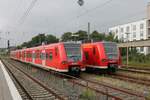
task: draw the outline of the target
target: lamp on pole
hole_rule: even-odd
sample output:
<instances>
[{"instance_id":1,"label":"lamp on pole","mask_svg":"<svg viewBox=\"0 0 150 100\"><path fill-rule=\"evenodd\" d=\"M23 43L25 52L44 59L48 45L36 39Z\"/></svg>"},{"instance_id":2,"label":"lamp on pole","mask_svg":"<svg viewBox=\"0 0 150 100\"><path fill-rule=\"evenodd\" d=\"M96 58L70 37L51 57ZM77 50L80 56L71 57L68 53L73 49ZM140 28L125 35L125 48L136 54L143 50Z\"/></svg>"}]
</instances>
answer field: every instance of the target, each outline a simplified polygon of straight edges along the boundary
<instances>
[{"instance_id":1,"label":"lamp on pole","mask_svg":"<svg viewBox=\"0 0 150 100\"><path fill-rule=\"evenodd\" d=\"M81 6L83 6L84 2L83 0L78 0L78 4Z\"/></svg>"}]
</instances>

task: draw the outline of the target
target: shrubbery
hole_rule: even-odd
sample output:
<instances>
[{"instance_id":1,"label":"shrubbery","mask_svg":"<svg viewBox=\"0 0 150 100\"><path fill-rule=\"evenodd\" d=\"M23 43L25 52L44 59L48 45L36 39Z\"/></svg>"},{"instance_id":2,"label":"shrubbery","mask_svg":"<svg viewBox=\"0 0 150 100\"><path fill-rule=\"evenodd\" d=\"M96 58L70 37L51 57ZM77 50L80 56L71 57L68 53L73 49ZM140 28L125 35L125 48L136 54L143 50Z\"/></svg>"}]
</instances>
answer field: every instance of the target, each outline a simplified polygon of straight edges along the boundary
<instances>
[{"instance_id":1,"label":"shrubbery","mask_svg":"<svg viewBox=\"0 0 150 100\"><path fill-rule=\"evenodd\" d=\"M136 64L140 64L138 63L143 64L150 64L150 54L147 55L137 52L138 51L134 48L130 49L129 50L129 63ZM126 48L125 48L121 50L121 52L123 64L126 64Z\"/></svg>"}]
</instances>

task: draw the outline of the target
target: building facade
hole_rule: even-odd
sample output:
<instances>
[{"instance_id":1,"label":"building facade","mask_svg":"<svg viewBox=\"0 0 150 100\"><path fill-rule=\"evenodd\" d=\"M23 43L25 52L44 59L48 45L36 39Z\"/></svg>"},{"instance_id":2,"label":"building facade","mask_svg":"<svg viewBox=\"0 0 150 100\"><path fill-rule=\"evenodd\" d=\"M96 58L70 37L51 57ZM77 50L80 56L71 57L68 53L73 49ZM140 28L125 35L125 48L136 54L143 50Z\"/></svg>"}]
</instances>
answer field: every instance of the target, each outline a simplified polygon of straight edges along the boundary
<instances>
[{"instance_id":1,"label":"building facade","mask_svg":"<svg viewBox=\"0 0 150 100\"><path fill-rule=\"evenodd\" d=\"M146 10L147 15L145 19L142 19L138 21L128 23L120 25L119 25L109 28L109 32L110 32L114 33L115 37L116 38L121 41L123 42L132 41L143 40L150 39L150 3L148 3L147 8L147 12ZM146 54L150 54L150 47L137 47L138 52Z\"/></svg>"},{"instance_id":2,"label":"building facade","mask_svg":"<svg viewBox=\"0 0 150 100\"><path fill-rule=\"evenodd\" d=\"M137 21L124 24L115 26L110 28L109 27L109 32L111 32L116 36L114 37L121 41L124 42L131 41L144 40L149 38L149 33L148 29L149 25L148 26L149 20L147 19L142 19L138 21ZM137 47L138 52L146 54L150 53L150 51L148 47Z\"/></svg>"}]
</instances>

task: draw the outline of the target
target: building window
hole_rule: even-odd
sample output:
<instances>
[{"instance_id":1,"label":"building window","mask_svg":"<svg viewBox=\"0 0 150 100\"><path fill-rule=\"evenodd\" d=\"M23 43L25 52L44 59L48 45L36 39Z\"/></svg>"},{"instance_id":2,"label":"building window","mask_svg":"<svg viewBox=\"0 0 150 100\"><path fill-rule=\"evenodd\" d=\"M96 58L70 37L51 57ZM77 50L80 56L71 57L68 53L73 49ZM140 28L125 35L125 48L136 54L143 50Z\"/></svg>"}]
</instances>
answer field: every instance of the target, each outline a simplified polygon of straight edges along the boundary
<instances>
[{"instance_id":1,"label":"building window","mask_svg":"<svg viewBox=\"0 0 150 100\"><path fill-rule=\"evenodd\" d=\"M118 33L118 29L116 29L116 33Z\"/></svg>"},{"instance_id":2,"label":"building window","mask_svg":"<svg viewBox=\"0 0 150 100\"><path fill-rule=\"evenodd\" d=\"M133 41L136 41L136 39L133 39Z\"/></svg>"},{"instance_id":3,"label":"building window","mask_svg":"<svg viewBox=\"0 0 150 100\"><path fill-rule=\"evenodd\" d=\"M143 31L140 32L140 37L143 37Z\"/></svg>"},{"instance_id":4,"label":"building window","mask_svg":"<svg viewBox=\"0 0 150 100\"><path fill-rule=\"evenodd\" d=\"M122 33L121 38L122 43L124 40L124 35Z\"/></svg>"},{"instance_id":5,"label":"building window","mask_svg":"<svg viewBox=\"0 0 150 100\"><path fill-rule=\"evenodd\" d=\"M133 31L136 31L136 25L133 25Z\"/></svg>"},{"instance_id":6,"label":"building window","mask_svg":"<svg viewBox=\"0 0 150 100\"><path fill-rule=\"evenodd\" d=\"M130 31L130 27L128 25L126 28L126 32L129 32Z\"/></svg>"},{"instance_id":7,"label":"building window","mask_svg":"<svg viewBox=\"0 0 150 100\"><path fill-rule=\"evenodd\" d=\"M140 24L140 29L144 29L144 24L142 24L144 23Z\"/></svg>"},{"instance_id":8,"label":"building window","mask_svg":"<svg viewBox=\"0 0 150 100\"><path fill-rule=\"evenodd\" d=\"M140 51L143 52L144 51L144 47L140 47Z\"/></svg>"},{"instance_id":9,"label":"building window","mask_svg":"<svg viewBox=\"0 0 150 100\"><path fill-rule=\"evenodd\" d=\"M133 38L136 38L136 32L133 32Z\"/></svg>"},{"instance_id":10,"label":"building window","mask_svg":"<svg viewBox=\"0 0 150 100\"><path fill-rule=\"evenodd\" d=\"M148 47L148 53L150 53L150 47Z\"/></svg>"},{"instance_id":11,"label":"building window","mask_svg":"<svg viewBox=\"0 0 150 100\"><path fill-rule=\"evenodd\" d=\"M121 32L123 33L124 32L124 28L121 28Z\"/></svg>"}]
</instances>

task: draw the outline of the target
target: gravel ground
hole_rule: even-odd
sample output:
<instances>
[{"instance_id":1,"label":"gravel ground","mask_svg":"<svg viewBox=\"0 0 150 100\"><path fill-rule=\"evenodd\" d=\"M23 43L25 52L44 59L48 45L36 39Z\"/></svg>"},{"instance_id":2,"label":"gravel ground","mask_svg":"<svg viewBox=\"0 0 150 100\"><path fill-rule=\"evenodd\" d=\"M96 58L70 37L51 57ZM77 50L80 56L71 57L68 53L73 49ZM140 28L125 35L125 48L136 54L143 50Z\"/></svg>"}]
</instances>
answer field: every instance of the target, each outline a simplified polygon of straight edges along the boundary
<instances>
[{"instance_id":1,"label":"gravel ground","mask_svg":"<svg viewBox=\"0 0 150 100\"><path fill-rule=\"evenodd\" d=\"M134 83L133 83L126 81L121 80L109 77L109 75L97 75L84 73L84 74L81 75L85 77L85 78L101 82L105 82L105 83L113 85L118 87L123 88L134 91L140 92L145 94L146 96L150 97L150 85L149 87L142 85Z\"/></svg>"}]
</instances>

